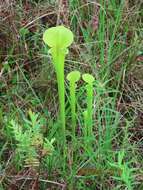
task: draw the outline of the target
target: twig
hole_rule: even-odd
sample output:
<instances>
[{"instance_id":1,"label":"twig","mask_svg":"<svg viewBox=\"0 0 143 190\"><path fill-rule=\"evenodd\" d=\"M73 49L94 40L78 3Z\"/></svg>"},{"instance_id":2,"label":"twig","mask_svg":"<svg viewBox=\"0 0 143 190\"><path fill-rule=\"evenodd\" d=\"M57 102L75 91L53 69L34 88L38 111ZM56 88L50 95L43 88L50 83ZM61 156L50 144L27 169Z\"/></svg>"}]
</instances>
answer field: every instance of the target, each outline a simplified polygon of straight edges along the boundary
<instances>
[{"instance_id":1,"label":"twig","mask_svg":"<svg viewBox=\"0 0 143 190\"><path fill-rule=\"evenodd\" d=\"M19 177L18 179L18 176L6 176L9 178L17 178L14 180L18 181L23 180L35 180L38 178L36 177ZM42 182L49 183L60 186L64 188L66 187L66 184L63 184L55 181L40 179L39 177L39 181Z\"/></svg>"},{"instance_id":2,"label":"twig","mask_svg":"<svg viewBox=\"0 0 143 190\"><path fill-rule=\"evenodd\" d=\"M25 28L28 27L35 22L40 19L46 16L50 15L55 14L55 11L52 11L54 12L47 13L40 16L36 18L24 26Z\"/></svg>"}]
</instances>

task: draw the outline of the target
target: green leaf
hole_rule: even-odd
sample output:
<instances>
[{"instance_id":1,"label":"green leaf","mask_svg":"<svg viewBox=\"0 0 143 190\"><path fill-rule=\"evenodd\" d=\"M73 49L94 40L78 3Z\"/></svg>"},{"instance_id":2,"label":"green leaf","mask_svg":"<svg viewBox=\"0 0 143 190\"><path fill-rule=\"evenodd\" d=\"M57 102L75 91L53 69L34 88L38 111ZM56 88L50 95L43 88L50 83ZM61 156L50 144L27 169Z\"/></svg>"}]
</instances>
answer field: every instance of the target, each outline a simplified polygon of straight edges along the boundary
<instances>
[{"instance_id":1,"label":"green leaf","mask_svg":"<svg viewBox=\"0 0 143 190\"><path fill-rule=\"evenodd\" d=\"M82 77L83 80L89 84L92 84L93 83L95 79L94 78L91 74L83 74Z\"/></svg>"},{"instance_id":2,"label":"green leaf","mask_svg":"<svg viewBox=\"0 0 143 190\"><path fill-rule=\"evenodd\" d=\"M29 30L26 28L22 27L19 31L21 37L25 37L25 35L29 33Z\"/></svg>"},{"instance_id":3,"label":"green leaf","mask_svg":"<svg viewBox=\"0 0 143 190\"><path fill-rule=\"evenodd\" d=\"M80 78L80 72L78 71L74 71L70 72L67 76L67 80L71 81L72 82L77 82Z\"/></svg>"},{"instance_id":4,"label":"green leaf","mask_svg":"<svg viewBox=\"0 0 143 190\"><path fill-rule=\"evenodd\" d=\"M57 27L52 27L48 29L44 32L43 39L44 42L50 47L62 48L66 48L71 45L71 44L73 41L73 34L70 30L63 26L55 26Z\"/></svg>"}]
</instances>

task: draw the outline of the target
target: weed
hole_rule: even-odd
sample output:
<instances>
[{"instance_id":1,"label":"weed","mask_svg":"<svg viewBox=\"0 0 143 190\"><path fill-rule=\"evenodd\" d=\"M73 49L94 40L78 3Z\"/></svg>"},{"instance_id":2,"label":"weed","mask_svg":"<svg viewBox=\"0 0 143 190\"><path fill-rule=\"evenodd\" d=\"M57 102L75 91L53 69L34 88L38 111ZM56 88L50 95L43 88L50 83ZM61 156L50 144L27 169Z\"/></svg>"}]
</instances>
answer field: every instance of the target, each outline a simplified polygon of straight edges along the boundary
<instances>
[{"instance_id":1,"label":"weed","mask_svg":"<svg viewBox=\"0 0 143 190\"><path fill-rule=\"evenodd\" d=\"M132 190L133 188L133 184L134 180L133 171L136 171L134 170L136 169L132 168L129 167L129 163L123 161L123 160L125 156L125 151L123 150L121 151L119 151L118 154L118 159L117 163L110 163L112 162L108 163L117 170L118 170L117 173L118 176L113 176L114 179L118 181L123 181L128 189L128 190Z\"/></svg>"},{"instance_id":2,"label":"weed","mask_svg":"<svg viewBox=\"0 0 143 190\"><path fill-rule=\"evenodd\" d=\"M41 129L42 124L40 119L38 119L39 115L34 113L31 111L29 111L29 114L30 120L25 119L24 125L22 126L18 124L13 120L11 120L8 126L8 127L12 134L13 138L16 142L16 158L17 164L21 166L24 164L26 168L27 167L38 167L39 165L39 158L44 156L48 156L52 154L54 150L53 144L55 140L56 139L53 139L50 141L46 138L43 137Z\"/></svg>"}]
</instances>

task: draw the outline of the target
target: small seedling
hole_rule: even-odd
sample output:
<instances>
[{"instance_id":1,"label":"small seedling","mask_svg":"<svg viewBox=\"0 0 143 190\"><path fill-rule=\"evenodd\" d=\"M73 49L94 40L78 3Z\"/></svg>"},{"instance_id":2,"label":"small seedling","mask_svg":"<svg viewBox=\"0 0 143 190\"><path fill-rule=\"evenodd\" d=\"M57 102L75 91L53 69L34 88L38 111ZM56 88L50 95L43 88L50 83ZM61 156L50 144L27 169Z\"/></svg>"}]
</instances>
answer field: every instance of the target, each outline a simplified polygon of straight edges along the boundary
<instances>
[{"instance_id":1,"label":"small seedling","mask_svg":"<svg viewBox=\"0 0 143 190\"><path fill-rule=\"evenodd\" d=\"M53 62L57 77L58 89L59 96L60 112L60 117L62 128L62 137L63 141L64 157L65 157L66 140L65 121L65 95L64 76L64 67L65 57L68 52L68 51L67 47L70 46L73 41L73 33L68 29L63 26L58 26L47 29L44 33L43 38L43 39L46 44L50 47L50 52L52 56Z\"/></svg>"},{"instance_id":2,"label":"small seedling","mask_svg":"<svg viewBox=\"0 0 143 190\"><path fill-rule=\"evenodd\" d=\"M87 134L90 138L93 137L93 133L92 129L93 117L92 119L93 115L93 84L94 80L95 80L93 76L89 74L83 74L82 76L83 80L87 83L86 87L87 97L87 123L86 121L88 129L87 130Z\"/></svg>"},{"instance_id":3,"label":"small seedling","mask_svg":"<svg viewBox=\"0 0 143 190\"><path fill-rule=\"evenodd\" d=\"M75 138L76 122L76 94L75 96L76 92L75 93L76 89L76 86L77 88L76 82L78 82L80 78L80 72L78 71L74 71L70 72L67 76L67 80L69 81L70 88L69 86L70 90L70 103L71 109L72 125L72 132L73 144L73 148L74 150Z\"/></svg>"}]
</instances>

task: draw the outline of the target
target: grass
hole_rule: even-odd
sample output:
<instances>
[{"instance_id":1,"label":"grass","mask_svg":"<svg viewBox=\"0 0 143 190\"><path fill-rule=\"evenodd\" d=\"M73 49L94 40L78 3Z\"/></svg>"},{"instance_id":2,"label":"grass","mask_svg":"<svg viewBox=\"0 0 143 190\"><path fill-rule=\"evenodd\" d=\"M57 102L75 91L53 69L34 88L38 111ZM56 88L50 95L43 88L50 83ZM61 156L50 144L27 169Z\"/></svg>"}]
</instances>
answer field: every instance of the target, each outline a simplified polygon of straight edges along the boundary
<instances>
[{"instance_id":1,"label":"grass","mask_svg":"<svg viewBox=\"0 0 143 190\"><path fill-rule=\"evenodd\" d=\"M68 5L65 1L61 1L59 6L53 1L33 0L26 3L23 1L14 1L10 4L0 3L2 7L1 15L0 28L1 53L0 60L0 141L0 190L13 189L33 189L37 190L52 189L90 189L105 190L109 189L119 190L126 189L131 190L136 189L143 190L143 184L142 128L143 98L142 87L142 53L143 53L141 41L142 33L142 19L141 2L135 3L132 1L118 1L112 0L107 3L104 1L70 1ZM58 23L63 23L71 29L75 37L70 52L65 61L65 77L70 72L77 69L81 74L85 73L89 73L93 75L95 79L93 83L93 116L92 133L94 137L91 146L86 146L90 139L86 132L88 120L86 109L87 107L86 102L87 98L83 80L78 81L76 88L76 118L75 135L71 124L71 117L69 87L67 80L65 78L65 101L66 133L66 159L64 159L61 150L61 143L63 140L63 134L61 134L61 121L58 117L59 113L59 107L57 91L57 83L55 73L49 56L42 40L43 32L49 27L55 26ZM73 134L75 137L73 147Z\"/></svg>"}]
</instances>

